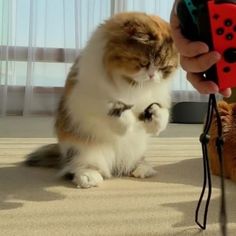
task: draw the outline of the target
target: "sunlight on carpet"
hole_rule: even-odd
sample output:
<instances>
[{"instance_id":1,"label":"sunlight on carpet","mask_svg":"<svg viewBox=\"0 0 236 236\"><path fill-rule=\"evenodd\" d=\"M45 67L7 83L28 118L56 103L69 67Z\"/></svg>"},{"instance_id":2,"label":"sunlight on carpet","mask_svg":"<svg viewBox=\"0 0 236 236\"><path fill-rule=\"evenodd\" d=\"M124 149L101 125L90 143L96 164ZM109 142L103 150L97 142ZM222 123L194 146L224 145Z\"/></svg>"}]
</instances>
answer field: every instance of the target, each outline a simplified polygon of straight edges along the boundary
<instances>
[{"instance_id":1,"label":"sunlight on carpet","mask_svg":"<svg viewBox=\"0 0 236 236\"><path fill-rule=\"evenodd\" d=\"M26 167L21 165L25 155L34 149L42 145L55 142L55 139L43 138L36 138L32 139L20 138L11 139L1 138L0 146L0 235L44 235L108 235L149 235L166 236L177 235L181 236L196 235L220 235L218 224L219 200L219 177L213 177L213 195L209 210L208 225L206 232L200 232L194 221L194 212L201 189L202 183L202 170L201 149L198 138L151 138L147 154L147 160L153 164L158 172L157 176L143 180L132 178L116 178L107 180L99 187L85 190L77 189L69 183L56 178L56 170ZM226 185L229 226L229 235L235 235L236 227L236 196L235 185L228 180Z\"/></svg>"}]
</instances>

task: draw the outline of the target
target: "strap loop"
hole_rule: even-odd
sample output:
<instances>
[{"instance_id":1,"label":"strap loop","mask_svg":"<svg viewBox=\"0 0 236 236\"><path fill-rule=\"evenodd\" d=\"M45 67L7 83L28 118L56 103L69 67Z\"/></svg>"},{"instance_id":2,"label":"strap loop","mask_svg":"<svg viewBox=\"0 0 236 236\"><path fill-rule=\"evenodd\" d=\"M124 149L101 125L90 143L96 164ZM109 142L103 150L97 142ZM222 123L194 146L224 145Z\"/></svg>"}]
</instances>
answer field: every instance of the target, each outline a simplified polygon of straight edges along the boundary
<instances>
[{"instance_id":1,"label":"strap loop","mask_svg":"<svg viewBox=\"0 0 236 236\"><path fill-rule=\"evenodd\" d=\"M223 157L222 152L224 143L224 139L222 135L222 125L220 115L218 111L215 95L211 94L209 97L207 116L204 128L204 132L200 136L199 140L200 140L202 146L204 175L203 183L203 187L201 193L196 209L195 214L195 221L198 226L203 229L206 229L208 210L209 205L211 197L212 190L211 177L210 169L209 165L208 150L207 144L209 143L210 137L208 133L210 129L213 119L213 114L215 111L217 126L217 137L215 143L218 155L220 166L221 190L221 195L220 220L220 224L221 232L222 236L227 236L227 223L226 204L225 195L224 172L224 168ZM199 212L206 189L208 183L208 192L204 212L203 225L199 221Z\"/></svg>"},{"instance_id":2,"label":"strap loop","mask_svg":"<svg viewBox=\"0 0 236 236\"><path fill-rule=\"evenodd\" d=\"M199 139L202 144L208 144L210 139L210 135L203 133L201 134Z\"/></svg>"}]
</instances>

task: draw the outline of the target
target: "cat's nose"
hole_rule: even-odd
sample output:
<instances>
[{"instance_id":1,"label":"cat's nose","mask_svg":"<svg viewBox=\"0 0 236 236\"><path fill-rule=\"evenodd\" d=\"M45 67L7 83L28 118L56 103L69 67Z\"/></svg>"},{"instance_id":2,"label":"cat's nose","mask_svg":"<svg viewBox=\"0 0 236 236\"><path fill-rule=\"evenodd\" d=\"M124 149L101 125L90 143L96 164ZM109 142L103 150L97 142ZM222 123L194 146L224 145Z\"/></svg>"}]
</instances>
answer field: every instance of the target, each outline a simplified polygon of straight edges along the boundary
<instances>
[{"instance_id":1,"label":"cat's nose","mask_svg":"<svg viewBox=\"0 0 236 236\"><path fill-rule=\"evenodd\" d=\"M149 77L151 80L154 79L154 74L150 74Z\"/></svg>"}]
</instances>

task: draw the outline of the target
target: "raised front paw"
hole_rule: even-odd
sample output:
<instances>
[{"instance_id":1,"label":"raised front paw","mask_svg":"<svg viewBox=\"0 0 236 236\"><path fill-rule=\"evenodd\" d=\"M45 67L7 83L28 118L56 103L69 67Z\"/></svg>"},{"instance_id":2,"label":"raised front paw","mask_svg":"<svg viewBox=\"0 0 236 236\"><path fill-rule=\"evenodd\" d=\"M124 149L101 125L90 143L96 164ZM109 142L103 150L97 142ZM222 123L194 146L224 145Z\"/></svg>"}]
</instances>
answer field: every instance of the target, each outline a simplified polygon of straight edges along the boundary
<instances>
[{"instance_id":1,"label":"raised front paw","mask_svg":"<svg viewBox=\"0 0 236 236\"><path fill-rule=\"evenodd\" d=\"M169 112L168 109L164 108L163 109L159 103L152 103L152 104L148 106L140 116L139 119L143 121L144 121L145 126L148 133L158 134L165 129L168 123L169 116Z\"/></svg>"},{"instance_id":2,"label":"raised front paw","mask_svg":"<svg viewBox=\"0 0 236 236\"><path fill-rule=\"evenodd\" d=\"M117 102L110 102L109 104L109 108L108 115L111 116L117 117L121 117L122 113L127 110L129 110L134 106L132 105L128 105L120 101L115 101Z\"/></svg>"},{"instance_id":3,"label":"raised front paw","mask_svg":"<svg viewBox=\"0 0 236 236\"><path fill-rule=\"evenodd\" d=\"M134 122L134 118L135 120L132 110L131 112L131 107L132 109L133 105L128 105L122 102L118 101L116 102L111 102L109 103L109 107L108 116L110 116L112 118L108 120L111 122L111 129L116 133L119 135L122 135L127 132L127 130L131 127Z\"/></svg>"}]
</instances>

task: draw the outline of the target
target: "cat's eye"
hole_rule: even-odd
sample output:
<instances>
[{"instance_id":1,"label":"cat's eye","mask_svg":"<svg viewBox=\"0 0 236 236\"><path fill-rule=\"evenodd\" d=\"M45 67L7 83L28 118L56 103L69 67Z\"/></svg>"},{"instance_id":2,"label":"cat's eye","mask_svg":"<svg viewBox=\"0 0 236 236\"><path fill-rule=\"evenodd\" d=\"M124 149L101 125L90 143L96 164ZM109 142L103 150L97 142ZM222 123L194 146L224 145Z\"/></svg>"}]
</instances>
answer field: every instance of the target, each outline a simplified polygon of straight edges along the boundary
<instances>
[{"instance_id":1,"label":"cat's eye","mask_svg":"<svg viewBox=\"0 0 236 236\"><path fill-rule=\"evenodd\" d=\"M147 67L151 64L150 63L149 61L142 61L141 63L140 61L140 66L143 67Z\"/></svg>"},{"instance_id":2,"label":"cat's eye","mask_svg":"<svg viewBox=\"0 0 236 236\"><path fill-rule=\"evenodd\" d=\"M161 67L158 67L160 68L158 69L163 71L167 69L167 67L165 66Z\"/></svg>"},{"instance_id":3,"label":"cat's eye","mask_svg":"<svg viewBox=\"0 0 236 236\"><path fill-rule=\"evenodd\" d=\"M170 74L173 70L173 66L166 66L158 69L161 71L163 71L161 72L167 75Z\"/></svg>"}]
</instances>

